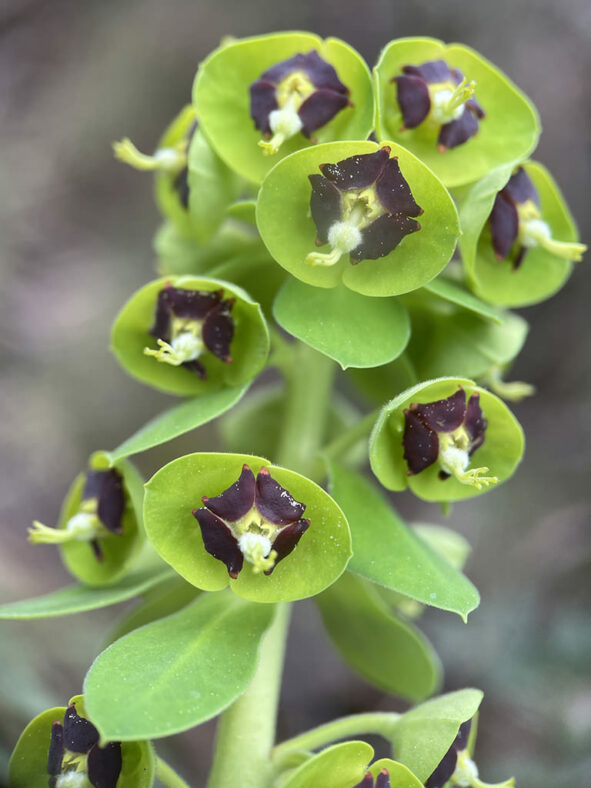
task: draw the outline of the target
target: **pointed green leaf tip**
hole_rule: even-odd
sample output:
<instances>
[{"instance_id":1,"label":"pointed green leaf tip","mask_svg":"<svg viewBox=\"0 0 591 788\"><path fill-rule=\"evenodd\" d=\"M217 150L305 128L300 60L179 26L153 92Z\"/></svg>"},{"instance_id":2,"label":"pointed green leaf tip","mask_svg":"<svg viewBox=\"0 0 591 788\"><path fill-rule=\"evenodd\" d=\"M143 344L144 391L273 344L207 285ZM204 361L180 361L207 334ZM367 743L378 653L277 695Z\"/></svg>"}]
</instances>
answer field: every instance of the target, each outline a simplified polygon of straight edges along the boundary
<instances>
[{"instance_id":1,"label":"pointed green leaf tip","mask_svg":"<svg viewBox=\"0 0 591 788\"><path fill-rule=\"evenodd\" d=\"M456 570L415 533L406 526L377 490L375 486L361 475L337 465L330 467L331 492L344 511L351 528L354 555L349 565L350 570L373 582L408 596L424 604L457 613L465 622L469 613L478 606L480 599L478 591L462 573Z\"/></svg>"}]
</instances>

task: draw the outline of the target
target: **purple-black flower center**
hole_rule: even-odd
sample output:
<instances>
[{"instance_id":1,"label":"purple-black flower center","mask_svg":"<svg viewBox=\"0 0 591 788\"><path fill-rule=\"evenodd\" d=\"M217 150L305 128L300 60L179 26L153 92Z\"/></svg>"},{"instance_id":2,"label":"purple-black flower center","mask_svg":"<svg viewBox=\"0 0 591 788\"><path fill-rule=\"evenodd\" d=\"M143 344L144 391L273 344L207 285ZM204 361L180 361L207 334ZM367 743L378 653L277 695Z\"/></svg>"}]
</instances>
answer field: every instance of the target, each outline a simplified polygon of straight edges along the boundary
<instances>
[{"instance_id":1,"label":"purple-black flower center","mask_svg":"<svg viewBox=\"0 0 591 788\"><path fill-rule=\"evenodd\" d=\"M387 255L395 249L405 236L421 229L415 218L424 212L416 202L408 183L402 174L396 157L390 157L390 148L385 146L374 153L356 155L332 164L320 165L321 174L309 175L312 191L310 205L312 218L316 226L318 247L329 243L331 251L327 253L311 252L306 259L307 264L327 266L336 264L347 253L353 265L365 259L376 259Z\"/></svg>"},{"instance_id":2,"label":"purple-black flower center","mask_svg":"<svg viewBox=\"0 0 591 788\"><path fill-rule=\"evenodd\" d=\"M391 81L396 82L397 98L403 120L402 131L419 127L438 131L437 148L442 153L463 144L477 133L480 121L485 117L485 112L473 97L476 85L474 81L468 82L460 70L451 67L442 59L423 63L419 65L405 65L402 69L402 74L393 77Z\"/></svg>"},{"instance_id":3,"label":"purple-black flower center","mask_svg":"<svg viewBox=\"0 0 591 788\"><path fill-rule=\"evenodd\" d=\"M225 564L231 578L237 578L246 560L251 565L254 572L270 575L277 564L294 550L303 534L310 525L310 520L301 518L307 506L294 499L290 492L273 479L267 468L262 467L256 477L250 467L245 464L238 480L216 497L202 497L204 508L194 509L193 513L199 524L206 551Z\"/></svg>"},{"instance_id":4,"label":"purple-black flower center","mask_svg":"<svg viewBox=\"0 0 591 788\"><path fill-rule=\"evenodd\" d=\"M230 347L234 334L234 322L231 314L235 299L224 299L224 291L201 291L167 286L160 291L158 295L153 325L149 333L156 338L158 349L146 347L144 353L172 366L182 366L204 380L207 376L207 370L199 358L208 351L224 363L232 363Z\"/></svg>"}]
</instances>

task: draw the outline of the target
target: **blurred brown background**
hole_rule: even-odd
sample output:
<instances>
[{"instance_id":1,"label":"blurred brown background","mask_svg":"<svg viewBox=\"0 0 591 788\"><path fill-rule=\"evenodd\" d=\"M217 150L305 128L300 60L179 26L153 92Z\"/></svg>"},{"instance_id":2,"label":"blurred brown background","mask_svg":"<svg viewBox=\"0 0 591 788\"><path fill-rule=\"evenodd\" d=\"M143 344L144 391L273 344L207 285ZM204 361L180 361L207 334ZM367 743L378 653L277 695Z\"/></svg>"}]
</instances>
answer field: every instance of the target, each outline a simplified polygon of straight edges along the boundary
<instances>
[{"instance_id":1,"label":"blurred brown background","mask_svg":"<svg viewBox=\"0 0 591 788\"><path fill-rule=\"evenodd\" d=\"M540 110L544 131L536 156L549 166L564 190L587 242L591 236L588 216L591 5L585 0L414 0L404 3L393 0L167 0L0 0L0 236L2 395L0 479L0 598L7 601L54 589L69 580L54 549L27 547L26 528L35 517L54 523L64 491L94 448L112 448L171 400L128 379L108 353L109 325L120 306L153 272L151 237L158 221L148 180L112 160L110 142L127 134L143 149L152 149L166 123L188 99L196 66L226 33L240 36L296 27L346 39L373 64L381 47L394 36L427 35L468 43L501 67L528 93ZM588 785L591 768L591 554L589 484L591 469L589 334L590 273L586 262L578 266L569 284L552 301L524 311L533 329L512 376L536 384L539 396L515 408L528 437L527 458L513 481L488 497L455 506L450 523L466 534L475 549L467 570L484 599L466 627L451 614L430 611L423 620L446 666L446 689L475 685L485 690L478 758L484 780L516 775L519 788ZM79 691L83 675L117 615L112 609L80 617L0 626L0 775L21 729L33 715ZM310 603L297 605L280 720L282 737L340 714L397 705L362 683L334 656ZM196 787L204 783L213 731L211 724L161 744L162 751ZM138 459L146 475L181 453L211 446L212 437L188 437ZM439 510L400 495L400 509L411 518L440 521Z\"/></svg>"}]
</instances>

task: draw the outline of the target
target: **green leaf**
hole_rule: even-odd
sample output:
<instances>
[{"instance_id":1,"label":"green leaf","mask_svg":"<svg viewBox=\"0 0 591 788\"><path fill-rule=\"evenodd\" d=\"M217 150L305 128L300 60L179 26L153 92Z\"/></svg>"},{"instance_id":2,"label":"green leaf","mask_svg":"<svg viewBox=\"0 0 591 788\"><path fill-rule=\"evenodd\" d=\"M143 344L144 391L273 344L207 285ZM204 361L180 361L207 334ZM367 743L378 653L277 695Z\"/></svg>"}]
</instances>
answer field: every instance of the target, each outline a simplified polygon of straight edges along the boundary
<instances>
[{"instance_id":1,"label":"green leaf","mask_svg":"<svg viewBox=\"0 0 591 788\"><path fill-rule=\"evenodd\" d=\"M223 589L229 584L234 592L243 598L261 602L289 601L315 595L334 582L344 572L350 556L350 537L347 522L341 510L328 494L316 484L295 472L268 464L264 459L250 455L197 453L184 456L166 465L147 482L144 513L146 532L155 549L181 575L196 587L211 591ZM202 496L214 497L236 482L246 462L256 475L262 466L268 467L272 476L298 500L306 505L305 516L312 522L293 552L278 564L271 575L255 574L247 561L237 579L230 579L225 565L205 551L199 526L191 511L201 506Z\"/></svg>"},{"instance_id":2,"label":"green leaf","mask_svg":"<svg viewBox=\"0 0 591 788\"><path fill-rule=\"evenodd\" d=\"M431 293L479 315L497 323L502 323L502 317L497 310L477 297L464 286L458 282L445 276L441 275L425 285L425 289Z\"/></svg>"},{"instance_id":3,"label":"green leaf","mask_svg":"<svg viewBox=\"0 0 591 788\"><path fill-rule=\"evenodd\" d=\"M406 526L372 484L358 473L333 464L330 470L330 489L335 499L342 506L351 528L354 554L349 566L350 570L375 583L403 594L424 604L457 613L465 620L468 614L478 606L480 597L477 590L467 578L449 564L422 539Z\"/></svg>"},{"instance_id":4,"label":"green leaf","mask_svg":"<svg viewBox=\"0 0 591 788\"><path fill-rule=\"evenodd\" d=\"M560 289L568 279L572 270L572 262L561 258L539 247L529 249L520 267L516 271L509 260L498 261L494 255L488 222L497 193L507 184L513 168L509 166L493 171L472 187L460 205L462 226L464 234L460 242L460 249L471 286L480 297L492 303L504 306L525 306L537 303L548 298ZM531 161L522 165L533 182L539 194L542 219L550 226L552 237L560 241L571 242L578 241L578 234L574 220L556 183L544 165Z\"/></svg>"},{"instance_id":5,"label":"green leaf","mask_svg":"<svg viewBox=\"0 0 591 788\"><path fill-rule=\"evenodd\" d=\"M423 784L417 778L407 767L402 764L387 758L385 758L374 762L369 768L369 771L375 779L384 768L389 774L391 788L423 788Z\"/></svg>"},{"instance_id":6,"label":"green leaf","mask_svg":"<svg viewBox=\"0 0 591 788\"><path fill-rule=\"evenodd\" d=\"M235 202L229 206L227 212L230 217L237 220L256 227L256 200L252 199L252 200L243 199Z\"/></svg>"},{"instance_id":7,"label":"green leaf","mask_svg":"<svg viewBox=\"0 0 591 788\"><path fill-rule=\"evenodd\" d=\"M210 422L233 407L244 395L250 384L239 387L224 389L207 393L188 400L163 412L150 421L113 451L106 454L112 465L129 456L142 452L159 445Z\"/></svg>"},{"instance_id":8,"label":"green leaf","mask_svg":"<svg viewBox=\"0 0 591 788\"><path fill-rule=\"evenodd\" d=\"M350 741L331 746L319 753L292 772L280 788L318 788L326 786L326 788L351 788L361 781L367 769L368 764L373 756L373 748L367 743L360 741Z\"/></svg>"},{"instance_id":9,"label":"green leaf","mask_svg":"<svg viewBox=\"0 0 591 788\"><path fill-rule=\"evenodd\" d=\"M131 376L158 389L177 395L196 395L226 387L241 386L255 377L264 369L269 349L269 337L268 330L259 305L251 300L250 296L238 286L216 279L203 279L191 277L166 277L151 282L135 293L123 307L113 325L111 341L112 349L119 362ZM202 357L208 378L202 379L186 368L171 366L143 353L146 346L157 348L156 340L149 332L153 323L158 295L162 289L169 285L190 290L210 291L223 290L223 297L235 300L232 310L235 331L231 345L232 363L225 363L208 351Z\"/></svg>"},{"instance_id":10,"label":"green leaf","mask_svg":"<svg viewBox=\"0 0 591 788\"><path fill-rule=\"evenodd\" d=\"M446 45L434 38L404 38L393 41L385 47L374 70L377 104L376 130L379 140L392 139L408 148L436 173L449 188L474 181L484 176L492 169L508 162L516 162L526 157L536 146L540 131L539 119L535 108L524 93L517 88L501 71L469 47L457 44ZM463 144L440 154L436 145L439 125L420 124L417 128L401 131L403 121L397 98L397 88L392 78L402 73L403 66L410 64L415 65L442 58L452 67L460 69L467 80L477 82L475 97L486 112L486 117L479 122L479 132Z\"/></svg>"},{"instance_id":11,"label":"green leaf","mask_svg":"<svg viewBox=\"0 0 591 788\"><path fill-rule=\"evenodd\" d=\"M426 781L436 768L454 740L462 723L472 718L477 711L483 696L481 690L471 689L464 689L444 695L426 702L403 714L394 727L393 740L394 750L399 761L410 769L422 783Z\"/></svg>"},{"instance_id":12,"label":"green leaf","mask_svg":"<svg viewBox=\"0 0 591 788\"><path fill-rule=\"evenodd\" d=\"M410 526L416 534L452 566L459 571L462 570L471 551L471 546L464 536L453 530L444 526L419 523L414 523Z\"/></svg>"},{"instance_id":13,"label":"green leaf","mask_svg":"<svg viewBox=\"0 0 591 788\"><path fill-rule=\"evenodd\" d=\"M394 361L381 367L364 369L358 369L352 368L347 371L347 375L357 389L371 402L376 405L383 405L385 399L393 394L416 384L419 379L406 351Z\"/></svg>"},{"instance_id":14,"label":"green leaf","mask_svg":"<svg viewBox=\"0 0 591 788\"><path fill-rule=\"evenodd\" d=\"M273 313L276 320L285 331L338 362L344 370L348 367L371 367L380 366L393 360L402 353L410 336L410 322L404 308L398 300L369 298L349 290L342 285L328 291L307 285L290 277L280 290L274 304Z\"/></svg>"},{"instance_id":15,"label":"green leaf","mask_svg":"<svg viewBox=\"0 0 591 788\"><path fill-rule=\"evenodd\" d=\"M316 227L310 212L311 188L308 175L318 173L321 164L338 162L351 156L376 152L380 146L370 141L328 143L301 150L282 160L268 174L260 190L257 203L257 225L264 243L275 260L295 277L308 284L324 288L333 288L342 280L348 288L363 295L383 297L402 294L422 286L438 275L452 257L460 231L456 208L443 184L419 159L399 145L387 142L393 156L398 157L400 168L417 202L425 210L420 219L421 229L409 235L387 256L374 260L364 260L352 266L346 256L333 266L311 266L305 262L307 255L315 249Z\"/></svg>"},{"instance_id":16,"label":"green leaf","mask_svg":"<svg viewBox=\"0 0 591 788\"><path fill-rule=\"evenodd\" d=\"M54 592L26 600L0 605L0 619L9 620L23 620L56 617L70 615L113 605L139 595L165 582L171 575L171 570L167 567L156 569L155 567L133 570L115 584L106 587L94 588L83 585L72 585Z\"/></svg>"},{"instance_id":17,"label":"green leaf","mask_svg":"<svg viewBox=\"0 0 591 788\"><path fill-rule=\"evenodd\" d=\"M49 744L53 722L64 718L66 707L54 707L41 713L30 722L21 735L12 754L9 765L9 781L8 788L47 788L49 781L47 768ZM155 756L151 744L146 741L130 741L121 743L122 767L117 783L117 788L152 788L155 777ZM76 696L70 701L75 703L77 712L86 719L86 713L82 696Z\"/></svg>"},{"instance_id":18,"label":"green leaf","mask_svg":"<svg viewBox=\"0 0 591 788\"><path fill-rule=\"evenodd\" d=\"M434 463L416 475L408 475L408 467L403 455L403 437L405 425L404 411L412 403L428 403L449 397L461 387L465 389L467 401L473 393L479 393L481 409L488 422L484 442L474 453L471 465L488 467L500 484L512 476L523 456L524 446L523 430L507 406L497 397L488 391L477 386L469 379L445 377L435 380L425 381L403 392L384 407L377 421L370 439L370 462L373 472L387 489L399 491L409 487L414 494L427 501L457 501L485 493L495 487L480 489L464 484L453 478L439 479L439 462Z\"/></svg>"},{"instance_id":19,"label":"green leaf","mask_svg":"<svg viewBox=\"0 0 591 788\"><path fill-rule=\"evenodd\" d=\"M209 141L223 160L233 169L245 178L259 184L269 169L284 156L305 146L313 145L312 141L300 134L285 142L277 154L268 157L257 144L263 135L255 128L250 112L250 86L271 66L296 54L316 50L320 56L334 66L341 80L349 89L352 106L343 109L329 122L314 132L315 141L325 142L336 139L366 139L372 129L374 110L371 76L367 66L359 54L347 44L335 38L323 40L314 34L294 32L258 36L223 44L200 64L193 88L193 102L201 125Z\"/></svg>"},{"instance_id":20,"label":"green leaf","mask_svg":"<svg viewBox=\"0 0 591 788\"><path fill-rule=\"evenodd\" d=\"M260 640L271 622L274 612L273 606L252 604L228 593L202 595L192 604L173 615L138 629L117 641L96 658L85 679L84 688L86 703L90 716L104 739L126 741L139 738L155 738L171 735L191 728L217 715L233 702L247 688L256 668Z\"/></svg>"},{"instance_id":21,"label":"green leaf","mask_svg":"<svg viewBox=\"0 0 591 788\"><path fill-rule=\"evenodd\" d=\"M389 613L376 588L347 571L341 579L315 599L320 609L326 629L334 643L348 664L365 679L380 689L414 702L428 698L441 683L441 667L437 656L431 645L418 629Z\"/></svg>"}]
</instances>

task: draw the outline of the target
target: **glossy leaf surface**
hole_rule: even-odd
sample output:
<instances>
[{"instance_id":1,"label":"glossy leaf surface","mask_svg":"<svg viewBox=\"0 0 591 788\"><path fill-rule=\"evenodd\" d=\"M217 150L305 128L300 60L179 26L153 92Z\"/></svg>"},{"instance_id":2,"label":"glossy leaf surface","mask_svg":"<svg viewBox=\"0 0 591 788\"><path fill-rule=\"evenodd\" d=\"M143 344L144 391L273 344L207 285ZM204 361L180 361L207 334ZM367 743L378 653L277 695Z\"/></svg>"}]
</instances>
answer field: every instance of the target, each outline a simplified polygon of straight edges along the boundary
<instances>
[{"instance_id":1,"label":"glossy leaf surface","mask_svg":"<svg viewBox=\"0 0 591 788\"><path fill-rule=\"evenodd\" d=\"M572 262L561 258L539 247L529 249L520 267L516 271L509 260L498 261L494 254L488 222L497 193L505 186L514 168L510 166L496 169L472 187L460 205L463 233L460 243L461 253L470 283L477 295L491 303L506 306L525 306L537 303L551 296L564 285L572 270ZM575 223L557 184L544 166L531 160L522 164L538 191L542 218L550 227L554 239L561 241L573 242L579 240Z\"/></svg>"},{"instance_id":2,"label":"glossy leaf surface","mask_svg":"<svg viewBox=\"0 0 591 788\"><path fill-rule=\"evenodd\" d=\"M398 156L401 172L408 183L416 201L425 211L420 217L421 230L408 235L388 256L375 260L364 260L354 266L345 256L333 266L311 266L305 262L306 256L315 249L316 227L309 211L311 191L308 175L320 172L319 165L326 163L334 163L359 154L373 153L382 146L368 141L337 142L320 145L297 152L279 162L267 176L260 190L257 205L257 224L263 240L274 259L297 278L308 284L324 288L333 288L342 280L349 289L367 296L389 296L401 294L423 286L437 275L451 259L459 234L458 216L452 200L442 183L422 162L404 148L394 143L383 142L391 148L391 156Z\"/></svg>"},{"instance_id":3,"label":"glossy leaf surface","mask_svg":"<svg viewBox=\"0 0 591 788\"><path fill-rule=\"evenodd\" d=\"M341 81L349 88L351 101L354 106L343 109L328 123L314 132L314 138L321 142L337 139L366 139L373 126L374 105L370 71L360 55L346 43L334 38L323 40L314 34L297 32L273 34L248 38L223 45L212 53L200 66L193 88L193 102L206 136L224 161L246 179L259 183L280 158L313 143L300 133L283 144L277 154L266 157L258 145L262 133L255 129L250 113L250 85L269 67L296 54L316 50L320 56L334 66Z\"/></svg>"},{"instance_id":4,"label":"glossy leaf surface","mask_svg":"<svg viewBox=\"0 0 591 788\"><path fill-rule=\"evenodd\" d=\"M57 591L26 600L0 605L0 619L11 620L20 620L48 618L74 614L110 606L139 595L164 582L173 575L169 567L163 567L159 569L153 567L146 569L134 569L116 583L111 585L95 588L80 584L68 586Z\"/></svg>"},{"instance_id":5,"label":"glossy leaf surface","mask_svg":"<svg viewBox=\"0 0 591 788\"><path fill-rule=\"evenodd\" d=\"M332 495L343 508L351 529L354 554L349 566L351 571L373 582L428 605L455 612L465 620L468 614L478 606L480 597L477 590L467 578L445 560L401 520L372 483L360 474L333 464L330 470L330 487Z\"/></svg>"},{"instance_id":6,"label":"glossy leaf surface","mask_svg":"<svg viewBox=\"0 0 591 788\"><path fill-rule=\"evenodd\" d=\"M403 714L394 727L393 744L397 759L411 770L421 782L427 780L439 763L453 742L462 723L472 718L477 711L483 696L481 690L471 689L464 689L444 695L424 703Z\"/></svg>"},{"instance_id":7,"label":"glossy leaf surface","mask_svg":"<svg viewBox=\"0 0 591 788\"><path fill-rule=\"evenodd\" d=\"M9 788L47 788L49 781L47 766L49 746L51 738L51 729L54 721L63 721L66 706L46 710L32 720L22 733L13 752L9 765ZM121 748L122 762L121 772L117 782L117 788L152 788L155 774L155 758L153 748L148 741L124 741ZM87 717L82 696L76 696L70 701L76 703L76 709L80 716Z\"/></svg>"},{"instance_id":8,"label":"glossy leaf surface","mask_svg":"<svg viewBox=\"0 0 591 788\"><path fill-rule=\"evenodd\" d=\"M269 348L269 335L260 307L239 287L220 280L189 277L168 277L151 282L135 293L121 310L113 325L111 341L113 351L120 364L133 377L156 388L173 394L190 396L227 387L241 386L256 376L264 368ZM224 363L210 352L205 353L202 358L208 377L204 380L186 368L171 366L143 353L146 347L157 348L156 340L148 333L153 323L158 293L168 285L189 290L212 291L222 290L224 299L236 299L231 312L235 331L230 347L233 363Z\"/></svg>"},{"instance_id":9,"label":"glossy leaf surface","mask_svg":"<svg viewBox=\"0 0 591 788\"><path fill-rule=\"evenodd\" d=\"M186 455L170 463L155 474L146 486L146 496L144 512L147 535L161 557L189 582L199 588L211 591L223 589L229 584L234 592L243 598L263 602L289 601L315 595L334 582L344 571L350 556L350 537L347 522L340 508L322 488L295 472L271 465L261 458L248 455L203 453ZM225 565L206 552L198 523L191 511L200 507L202 496L214 497L226 489L238 479L245 462L256 474L264 464L273 476L295 499L307 505L304 516L312 521L293 553L279 563L270 576L254 573L246 562L237 579L230 579Z\"/></svg>"},{"instance_id":10,"label":"glossy leaf surface","mask_svg":"<svg viewBox=\"0 0 591 788\"><path fill-rule=\"evenodd\" d=\"M248 389L249 384L243 386L210 392L188 400L163 412L150 421L114 450L108 453L108 458L112 464L119 462L123 458L145 451L199 427L213 420L233 407L243 396Z\"/></svg>"},{"instance_id":11,"label":"glossy leaf surface","mask_svg":"<svg viewBox=\"0 0 591 788\"><path fill-rule=\"evenodd\" d=\"M367 766L373 755L373 748L367 743L360 741L350 741L331 746L316 755L295 770L282 785L282 788L307 788L325 786L332 788L351 788L361 781L367 770Z\"/></svg>"},{"instance_id":12,"label":"glossy leaf surface","mask_svg":"<svg viewBox=\"0 0 591 788\"><path fill-rule=\"evenodd\" d=\"M139 738L156 738L173 734L195 726L221 712L245 690L255 671L260 641L274 614L274 606L253 604L228 593L201 595L194 603L175 614L138 629L114 643L96 659L86 677L84 687L87 708L95 725L106 739L126 741Z\"/></svg>"},{"instance_id":13,"label":"glossy leaf surface","mask_svg":"<svg viewBox=\"0 0 591 788\"><path fill-rule=\"evenodd\" d=\"M419 157L450 187L472 182L486 175L490 170L507 162L516 162L526 157L536 146L540 130L537 112L527 97L496 67L470 48L459 44L446 44L434 38L403 38L392 42L384 49L374 71L377 96L377 139L392 139L408 148ZM403 121L397 98L397 88L392 78L401 74L404 65L417 65L442 58L452 67L459 68L467 80L476 82L476 98L486 112L486 117L480 121L478 133L466 142L442 154L437 151L438 126L428 129L426 124L401 132Z\"/></svg>"},{"instance_id":14,"label":"glossy leaf surface","mask_svg":"<svg viewBox=\"0 0 591 788\"><path fill-rule=\"evenodd\" d=\"M500 399L486 390L476 386L472 380L448 377L425 382L403 392L383 408L370 439L370 461L373 472L386 488L398 491L409 487L416 496L429 501L453 501L469 498L495 488L478 489L461 483L452 477L444 480L439 478L439 466L437 462L414 476L409 476L406 462L403 457L404 409L409 407L411 403L427 403L446 398L457 392L460 386L465 390L467 399L476 391L480 396L480 403L484 416L488 421L484 444L474 453L470 467L487 466L500 483L510 478L522 458L524 447L523 431L512 413Z\"/></svg>"},{"instance_id":15,"label":"glossy leaf surface","mask_svg":"<svg viewBox=\"0 0 591 788\"><path fill-rule=\"evenodd\" d=\"M405 309L398 300L368 298L350 290L342 284L330 290L310 286L290 277L279 292L274 304L273 312L276 320L285 331L336 361L345 369L349 367L375 367L390 362L404 350L410 335L410 322Z\"/></svg>"},{"instance_id":16,"label":"glossy leaf surface","mask_svg":"<svg viewBox=\"0 0 591 788\"><path fill-rule=\"evenodd\" d=\"M346 572L340 580L316 598L326 628L333 642L349 665L371 684L385 691L414 702L424 700L436 690L441 680L441 667L437 656L431 645L418 629L389 613L376 588L350 572Z\"/></svg>"}]
</instances>

